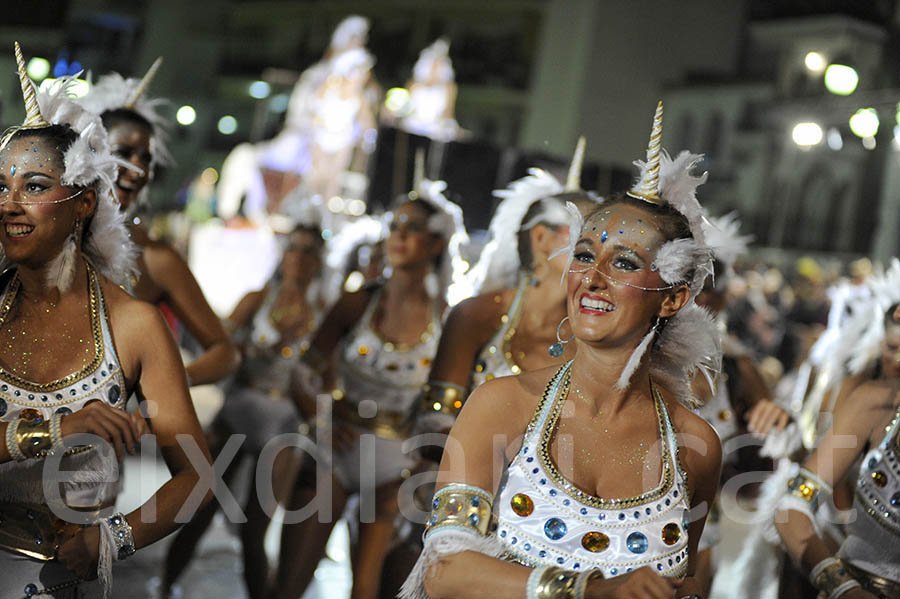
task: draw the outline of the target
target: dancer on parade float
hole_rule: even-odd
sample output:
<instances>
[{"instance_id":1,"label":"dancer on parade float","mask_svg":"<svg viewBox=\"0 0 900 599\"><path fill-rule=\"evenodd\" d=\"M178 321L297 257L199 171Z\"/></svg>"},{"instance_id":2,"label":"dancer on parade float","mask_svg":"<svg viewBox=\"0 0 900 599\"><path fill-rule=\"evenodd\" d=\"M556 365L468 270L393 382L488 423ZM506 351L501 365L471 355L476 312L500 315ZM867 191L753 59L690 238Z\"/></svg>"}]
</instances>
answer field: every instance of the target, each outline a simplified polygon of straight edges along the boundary
<instances>
[{"instance_id":1,"label":"dancer on parade float","mask_svg":"<svg viewBox=\"0 0 900 599\"><path fill-rule=\"evenodd\" d=\"M411 432L418 394L426 379L437 345L448 287L460 274L459 245L466 240L460 208L443 197L444 182L423 180L416 185L415 200L405 200L394 209L385 248L390 274L381 282L344 295L326 317L304 357L300 372L308 379L323 378L322 385L308 382L299 386L295 396L301 412L320 440L331 437L334 448L317 457L318 472L311 460L302 472L287 510L298 509L315 500L320 511L298 524L285 524L282 533L282 546L276 596L293 599L300 595L311 581L332 529L349 496L359 494L361 519L353 568L352 598L376 597L384 558L391 540L398 511L397 488L417 462L414 456L403 451L402 444ZM315 394L320 389L332 389L332 426L316 426L318 421ZM318 492L316 477L328 477L327 492Z\"/></svg>"},{"instance_id":2,"label":"dancer on parade float","mask_svg":"<svg viewBox=\"0 0 900 599\"><path fill-rule=\"evenodd\" d=\"M136 298L157 305L164 303L169 306L188 331L203 348L203 352L186 366L189 385L216 383L235 370L239 357L220 321L207 302L199 285L181 255L167 242L152 239L136 213L145 203L149 184L157 167L173 163L166 146L165 119L157 111L164 100L147 98L145 92L161 62L158 58L142 79L125 79L115 72L101 77L88 96L81 100L82 105L101 117L108 132L112 152L134 168L120 167L116 184L116 192L121 209L128 219L132 238L141 250L138 260L139 274L132 283L132 293Z\"/></svg>"},{"instance_id":3,"label":"dancer on parade float","mask_svg":"<svg viewBox=\"0 0 900 599\"><path fill-rule=\"evenodd\" d=\"M228 321L243 352L243 360L234 380L226 388L224 406L213 426L211 448L214 458L218 457L231 434L244 435L238 456L230 462L224 478L230 485L244 456L251 458L253 465L244 513L247 519L241 528L245 583L250 598L267 597L268 565L263 543L274 506L263 506L257 494L257 471L260 454L269 442L282 435L296 432L300 423L294 405L289 400L291 371L296 359L306 350L311 335L318 325L325 307L321 297L320 277L323 258L323 241L319 227L311 221L297 226L287 239L280 266L270 283L264 288L249 294L237 305ZM211 503L180 530L173 540L166 558L160 596L169 597L174 584L187 567L202 536L208 528L219 505ZM297 465L291 451L279 451L272 466L271 478L275 500L280 503L284 501L291 488Z\"/></svg>"},{"instance_id":4,"label":"dancer on parade float","mask_svg":"<svg viewBox=\"0 0 900 599\"><path fill-rule=\"evenodd\" d=\"M17 43L16 56L26 109L25 123L6 132L0 142L0 241L4 268L0 308L0 429L6 441L0 452L0 547L0 596L5 598L110 596L112 560L123 559L174 530L178 517L200 507L202 497L191 492L200 479L194 468L210 463L206 445L189 396L178 351L164 321L154 306L135 300L120 288L135 271L136 251L115 200L115 180L122 161L113 156L101 119L67 99L68 78L60 79L49 91L38 93L26 73L24 61ZM118 487L116 458L132 452L146 431L152 432L172 475L145 505L129 514L111 513ZM46 496L57 485L45 485L45 462L61 458L62 496ZM131 392L136 393L148 420L126 413L123 406ZM154 516L142 511L152 505Z\"/></svg>"},{"instance_id":5,"label":"dancer on parade float","mask_svg":"<svg viewBox=\"0 0 900 599\"><path fill-rule=\"evenodd\" d=\"M550 255L569 241L569 215L565 207L567 200L575 203L584 215L591 212L599 200L592 194L581 190L580 181L585 145L583 136L578 142L564 187L554 176L540 169L531 169L529 175L496 192L501 199L490 225L492 238L483 251L481 258L468 274L479 295L461 302L450 311L420 404L417 431L448 432L469 392L487 380L560 364L574 356L574 347L559 345L563 352L555 356L547 350L559 341L558 325L565 315L565 290L559 281L566 267L566 256L560 255L550 259ZM421 549L421 526L412 526L410 531L401 531L402 537L386 560L382 595L394 595L407 576ZM423 447L421 452L436 462L440 461L440 447ZM431 503L427 497L419 502Z\"/></svg>"},{"instance_id":6,"label":"dancer on parade float","mask_svg":"<svg viewBox=\"0 0 900 599\"><path fill-rule=\"evenodd\" d=\"M454 117L456 100L458 91L453 68L449 53L449 42L442 37L423 50L413 68L413 78L406 84L409 91L409 112L401 121L402 128L408 132L445 142L454 140L459 135L459 126Z\"/></svg>"},{"instance_id":7,"label":"dancer on parade float","mask_svg":"<svg viewBox=\"0 0 900 599\"><path fill-rule=\"evenodd\" d=\"M900 304L900 263L895 259L887 274L869 281L873 296L868 309L857 310L851 318L857 322L847 330L854 331L852 355L848 354L851 373L865 368L873 357L878 358L875 377L856 388L847 399L836 404L831 426L814 452L801 467L784 459L767 485L780 489L774 528L794 563L809 575L809 581L820 593L819 597L853 599L900 597L900 398L900 323L894 317ZM833 487L848 476L854 476L854 466L861 456L862 461L857 474L853 506L856 517L843 524L845 536L838 549L824 534L823 516ZM778 538L769 528L770 541Z\"/></svg>"},{"instance_id":8,"label":"dancer on parade float","mask_svg":"<svg viewBox=\"0 0 900 599\"><path fill-rule=\"evenodd\" d=\"M702 211L695 197L695 187L704 180L688 173L701 157L684 152L673 161L661 151L662 106L660 102L640 182L626 195L614 195L582 223L572 222L569 251L572 262L567 274L567 327L576 346L575 358L564 365L485 382L472 393L448 438L422 557L404 587L403 597L467 597L476 589L482 596L570 597L701 597L693 573L697 542L718 481L721 451L715 430L678 401L691 402L690 382L697 367L717 368L718 336L711 318L690 301L711 269L710 252L703 239ZM676 431L691 438L688 448L677 446Z\"/></svg>"}]
</instances>

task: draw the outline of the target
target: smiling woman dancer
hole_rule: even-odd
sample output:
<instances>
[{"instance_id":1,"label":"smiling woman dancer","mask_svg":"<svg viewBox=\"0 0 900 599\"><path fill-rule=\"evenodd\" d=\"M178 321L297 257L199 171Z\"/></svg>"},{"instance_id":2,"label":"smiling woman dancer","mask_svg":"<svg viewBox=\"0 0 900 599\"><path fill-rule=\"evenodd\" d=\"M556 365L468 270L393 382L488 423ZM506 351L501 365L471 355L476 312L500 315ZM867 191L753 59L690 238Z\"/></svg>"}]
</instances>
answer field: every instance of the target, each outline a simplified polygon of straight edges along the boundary
<instances>
[{"instance_id":1,"label":"smiling woman dancer","mask_svg":"<svg viewBox=\"0 0 900 599\"><path fill-rule=\"evenodd\" d=\"M134 299L119 288L133 272L135 251L114 200L112 187L120 161L111 155L101 119L68 101L65 78L51 92L38 94L26 73L18 43L15 51L26 107L26 122L4 134L0 147L0 243L3 249L0 306L0 432L6 441L0 449L0 573L0 598L48 596L62 598L109 595L112 563L161 538L176 528L175 518L199 478L191 463L209 462L209 454L186 388L180 357L166 325L154 307ZM112 450L103 452L98 444L71 447L73 434L89 433L111 442L120 460L124 451L132 452L148 424L173 476L146 504L155 506L155 519L142 518L140 509L126 515L112 513L118 468ZM60 468L67 471L60 505L44 494L43 475L45 456L64 453ZM146 409L148 420L124 412L125 399L134 391ZM83 527L62 520L61 507L84 514ZM83 582L100 576L100 584ZM187 456L191 445L197 454Z\"/></svg>"},{"instance_id":2,"label":"smiling woman dancer","mask_svg":"<svg viewBox=\"0 0 900 599\"><path fill-rule=\"evenodd\" d=\"M165 100L145 98L145 92L162 60L157 59L142 79L125 79L115 72L101 77L88 96L81 101L84 106L101 117L109 133L109 142L113 153L134 168L120 167L115 184L119 204L129 219L132 239L141 248L138 260L139 275L132 283L132 293L139 299L157 305L165 301L205 351L185 367L190 385L215 383L234 371L238 365L239 357L220 321L207 302L196 280L182 257L166 242L151 239L140 219L134 216L145 200L154 172L158 166L173 163L165 144L165 119L156 111Z\"/></svg>"},{"instance_id":3,"label":"smiling woman dancer","mask_svg":"<svg viewBox=\"0 0 900 599\"><path fill-rule=\"evenodd\" d=\"M701 209L693 194L701 180L688 175L700 157L685 152L673 162L660 149L662 106L660 102L640 183L628 194L611 197L582 224L573 222L570 250L573 261L566 278L568 321L576 348L575 358L564 365L489 381L473 392L454 426L444 454L423 554L404 587L404 597L469 597L475 588L480 596L523 596L528 598L635 597L663 598L701 596L692 575L695 552L706 514L689 511L713 500L722 455L718 439L712 428L674 398L690 402L690 377L699 364L719 354L713 321L689 300L711 269L709 250L703 242ZM692 438L691 447L678 448L675 430Z\"/></svg>"}]
</instances>

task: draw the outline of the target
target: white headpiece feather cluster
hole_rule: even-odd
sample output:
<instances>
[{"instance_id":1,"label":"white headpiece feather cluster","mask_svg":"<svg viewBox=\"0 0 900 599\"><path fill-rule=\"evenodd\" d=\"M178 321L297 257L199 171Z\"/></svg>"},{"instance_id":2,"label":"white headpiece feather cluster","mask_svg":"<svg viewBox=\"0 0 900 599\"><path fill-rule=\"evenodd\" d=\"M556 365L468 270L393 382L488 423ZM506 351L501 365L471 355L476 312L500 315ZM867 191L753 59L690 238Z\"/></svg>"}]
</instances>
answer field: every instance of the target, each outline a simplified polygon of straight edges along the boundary
<instances>
[{"instance_id":1,"label":"white headpiece feather cluster","mask_svg":"<svg viewBox=\"0 0 900 599\"><path fill-rule=\"evenodd\" d=\"M161 56L151 66L142 79L126 78L115 72L101 76L91 89L89 94L80 100L80 104L93 113L100 115L107 111L122 109L132 110L151 124L153 130L150 141L151 163L151 174L156 165L167 166L174 165L174 160L168 147L168 138L167 129L170 123L159 111L161 107L168 104L168 100L161 98L148 98L145 92L162 62Z\"/></svg>"},{"instance_id":2,"label":"white headpiece feather cluster","mask_svg":"<svg viewBox=\"0 0 900 599\"><path fill-rule=\"evenodd\" d=\"M725 267L726 277L734 273L734 266L738 258L747 253L749 244L753 239L752 235L741 236L740 231L741 223L736 212L732 212L719 217L710 217L704 224L704 232L707 244L711 250L716 261L720 262Z\"/></svg>"},{"instance_id":3,"label":"white headpiece feather cluster","mask_svg":"<svg viewBox=\"0 0 900 599\"><path fill-rule=\"evenodd\" d=\"M419 180L415 186L415 190L418 195L418 201L424 201L438 210L429 218L428 227L430 232L438 234L447 241L441 261L441 270L438 275L440 289L445 293L448 305L453 305L472 295L472 290L465 275L468 265L462 257L461 252L462 247L469 242L469 237L464 225L462 209L444 195L447 185L445 181L424 179Z\"/></svg>"},{"instance_id":4,"label":"white headpiece feather cluster","mask_svg":"<svg viewBox=\"0 0 900 599\"><path fill-rule=\"evenodd\" d=\"M427 82L431 80L432 69L435 64L438 64L437 80L441 82L451 82L455 79L454 71L449 56L449 43L445 38L440 38L429 46L422 50L417 61L414 66L413 71L413 76L416 81L421 82Z\"/></svg>"},{"instance_id":5,"label":"white headpiece feather cluster","mask_svg":"<svg viewBox=\"0 0 900 599\"><path fill-rule=\"evenodd\" d=\"M131 239L115 198L115 181L120 167L132 168L130 164L115 157L110 151L106 132L99 117L73 101L67 91L74 78L70 77L59 78L47 91L37 91L33 83L27 76L20 48L16 42L16 54L27 113L23 129L37 129L55 125L66 125L79 135L63 155L64 173L60 180L62 184L72 186L94 186L97 197L97 206L84 237L83 252L105 277L117 284L126 284L137 271L137 248ZM64 249L50 268L51 283L65 292L71 284L74 266L71 254ZM4 255L1 263L9 265Z\"/></svg>"}]
</instances>

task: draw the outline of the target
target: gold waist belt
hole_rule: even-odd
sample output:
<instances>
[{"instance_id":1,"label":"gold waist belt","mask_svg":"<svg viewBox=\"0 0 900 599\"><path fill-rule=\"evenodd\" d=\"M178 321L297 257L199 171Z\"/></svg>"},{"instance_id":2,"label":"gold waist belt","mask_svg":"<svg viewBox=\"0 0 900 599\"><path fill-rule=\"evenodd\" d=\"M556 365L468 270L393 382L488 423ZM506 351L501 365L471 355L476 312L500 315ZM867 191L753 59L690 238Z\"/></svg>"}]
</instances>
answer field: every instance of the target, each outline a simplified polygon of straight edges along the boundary
<instances>
[{"instance_id":1,"label":"gold waist belt","mask_svg":"<svg viewBox=\"0 0 900 599\"><path fill-rule=\"evenodd\" d=\"M0 547L38 560L47 561L54 559L59 546L80 528L77 524L68 523L54 515L46 504L34 504L4 502L0 504Z\"/></svg>"},{"instance_id":2,"label":"gold waist belt","mask_svg":"<svg viewBox=\"0 0 900 599\"><path fill-rule=\"evenodd\" d=\"M411 414L400 412L394 412L379 410L374 417L366 418L360 416L356 405L352 405L344 401L334 401L333 406L333 415L336 420L347 422L364 429L370 430L378 437L389 439L407 439L413 423Z\"/></svg>"},{"instance_id":3,"label":"gold waist belt","mask_svg":"<svg viewBox=\"0 0 900 599\"><path fill-rule=\"evenodd\" d=\"M900 597L900 582L887 579L867 571L846 561L842 560L842 564L848 574L860 583L863 589L870 592L883 599L895 598Z\"/></svg>"}]
</instances>

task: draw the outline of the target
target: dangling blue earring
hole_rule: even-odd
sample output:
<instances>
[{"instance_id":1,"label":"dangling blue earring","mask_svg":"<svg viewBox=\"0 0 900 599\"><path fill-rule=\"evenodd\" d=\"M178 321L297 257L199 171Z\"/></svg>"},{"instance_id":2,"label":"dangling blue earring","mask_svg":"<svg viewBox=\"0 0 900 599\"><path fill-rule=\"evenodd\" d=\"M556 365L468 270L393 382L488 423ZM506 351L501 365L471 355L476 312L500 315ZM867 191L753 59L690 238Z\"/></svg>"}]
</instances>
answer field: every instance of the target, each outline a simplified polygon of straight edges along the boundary
<instances>
[{"instance_id":1,"label":"dangling blue earring","mask_svg":"<svg viewBox=\"0 0 900 599\"><path fill-rule=\"evenodd\" d=\"M570 318L567 316L560 321L556 332L557 342L549 346L548 352L551 357L556 358L560 357L564 352L564 344L571 342L575 337L574 333L569 339L563 340L561 337L561 329L563 325Z\"/></svg>"}]
</instances>

